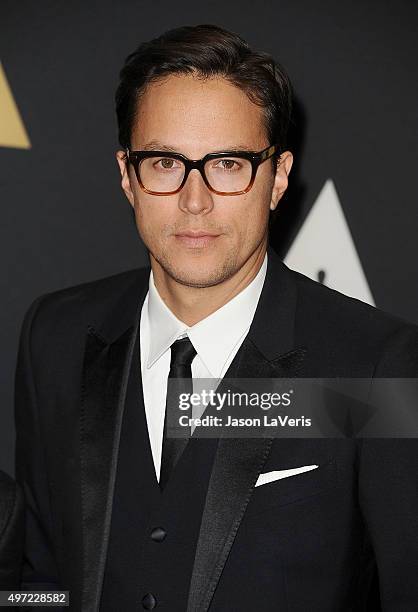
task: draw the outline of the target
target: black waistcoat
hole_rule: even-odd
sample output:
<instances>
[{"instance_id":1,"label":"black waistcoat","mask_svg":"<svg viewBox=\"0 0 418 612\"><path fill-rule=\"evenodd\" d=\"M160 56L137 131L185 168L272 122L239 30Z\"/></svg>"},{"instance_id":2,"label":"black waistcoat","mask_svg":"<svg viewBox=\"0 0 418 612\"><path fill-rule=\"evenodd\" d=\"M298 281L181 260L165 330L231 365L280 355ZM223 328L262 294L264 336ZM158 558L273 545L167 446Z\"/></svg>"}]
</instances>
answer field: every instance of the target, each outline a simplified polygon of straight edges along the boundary
<instances>
[{"instance_id":1,"label":"black waistcoat","mask_svg":"<svg viewBox=\"0 0 418 612\"><path fill-rule=\"evenodd\" d=\"M106 612L143 610L142 599L149 592L157 599L156 611L185 612L194 557L206 493L217 444L215 439L190 439L162 493L156 479L146 421L140 377L139 344L137 338L129 379L122 425L109 540L100 611ZM157 541L151 536L156 528L161 528L167 533L163 540Z\"/></svg>"}]
</instances>

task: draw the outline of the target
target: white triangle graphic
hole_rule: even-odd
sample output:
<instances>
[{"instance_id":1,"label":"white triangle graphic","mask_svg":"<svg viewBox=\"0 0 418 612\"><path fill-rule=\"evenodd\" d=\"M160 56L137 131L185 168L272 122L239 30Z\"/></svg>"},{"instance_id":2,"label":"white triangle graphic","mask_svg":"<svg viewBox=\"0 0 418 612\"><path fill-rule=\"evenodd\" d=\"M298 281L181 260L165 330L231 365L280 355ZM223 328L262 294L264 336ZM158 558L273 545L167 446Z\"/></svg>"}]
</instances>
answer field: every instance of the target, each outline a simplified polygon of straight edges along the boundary
<instances>
[{"instance_id":1,"label":"white triangle graphic","mask_svg":"<svg viewBox=\"0 0 418 612\"><path fill-rule=\"evenodd\" d=\"M375 306L374 300L365 275L333 181L329 178L324 185L305 221L289 250L284 261L290 268L300 272L316 281L320 281L329 287L349 296Z\"/></svg>"}]
</instances>

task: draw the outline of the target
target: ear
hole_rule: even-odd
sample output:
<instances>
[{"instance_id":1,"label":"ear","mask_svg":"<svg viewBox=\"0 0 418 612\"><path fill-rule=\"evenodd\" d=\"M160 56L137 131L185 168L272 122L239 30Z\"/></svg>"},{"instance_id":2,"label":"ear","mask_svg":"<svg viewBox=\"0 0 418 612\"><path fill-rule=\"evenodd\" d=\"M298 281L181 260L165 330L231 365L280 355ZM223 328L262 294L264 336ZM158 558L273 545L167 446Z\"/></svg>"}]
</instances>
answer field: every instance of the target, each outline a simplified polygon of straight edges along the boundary
<instances>
[{"instance_id":1,"label":"ear","mask_svg":"<svg viewBox=\"0 0 418 612\"><path fill-rule=\"evenodd\" d=\"M280 156L277 163L276 171L272 193L270 207L271 211L275 210L280 200L286 191L288 184L288 178L293 162L293 154L289 151L285 151Z\"/></svg>"},{"instance_id":2,"label":"ear","mask_svg":"<svg viewBox=\"0 0 418 612\"><path fill-rule=\"evenodd\" d=\"M133 192L131 186L129 172L129 165L127 162L126 152L122 150L118 150L116 153L116 157L119 167L121 175L121 186L126 196L132 207L134 207L134 199Z\"/></svg>"}]
</instances>

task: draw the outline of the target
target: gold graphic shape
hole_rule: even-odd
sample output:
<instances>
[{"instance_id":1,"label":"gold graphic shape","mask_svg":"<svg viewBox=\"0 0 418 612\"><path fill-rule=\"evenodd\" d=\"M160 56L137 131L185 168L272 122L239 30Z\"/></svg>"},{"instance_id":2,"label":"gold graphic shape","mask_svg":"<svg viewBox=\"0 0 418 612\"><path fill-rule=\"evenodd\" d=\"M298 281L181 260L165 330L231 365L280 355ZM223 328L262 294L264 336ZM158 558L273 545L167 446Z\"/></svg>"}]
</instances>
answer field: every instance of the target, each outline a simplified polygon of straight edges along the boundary
<instances>
[{"instance_id":1,"label":"gold graphic shape","mask_svg":"<svg viewBox=\"0 0 418 612\"><path fill-rule=\"evenodd\" d=\"M27 133L7 80L6 75L0 61L0 146L25 149L31 148L31 144Z\"/></svg>"}]
</instances>

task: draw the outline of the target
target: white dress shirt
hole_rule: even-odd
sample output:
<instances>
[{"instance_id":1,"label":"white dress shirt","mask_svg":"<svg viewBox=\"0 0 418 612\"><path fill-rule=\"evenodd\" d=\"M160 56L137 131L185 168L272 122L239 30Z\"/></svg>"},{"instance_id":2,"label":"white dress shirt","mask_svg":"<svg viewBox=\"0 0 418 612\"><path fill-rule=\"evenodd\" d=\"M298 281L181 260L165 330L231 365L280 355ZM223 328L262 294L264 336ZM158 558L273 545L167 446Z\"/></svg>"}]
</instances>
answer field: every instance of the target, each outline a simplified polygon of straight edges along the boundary
<instances>
[{"instance_id":1,"label":"white dress shirt","mask_svg":"<svg viewBox=\"0 0 418 612\"><path fill-rule=\"evenodd\" d=\"M141 368L144 403L149 437L157 479L159 480L168 373L170 368L171 346L178 338L188 335L197 353L192 362L192 378L211 378L222 379L248 332L257 306L264 282L267 268L267 252L262 265L250 284L223 306L194 325L190 327L176 317L163 301L156 289L151 269L149 281L149 289L141 311L140 328L141 350Z\"/></svg>"}]
</instances>

